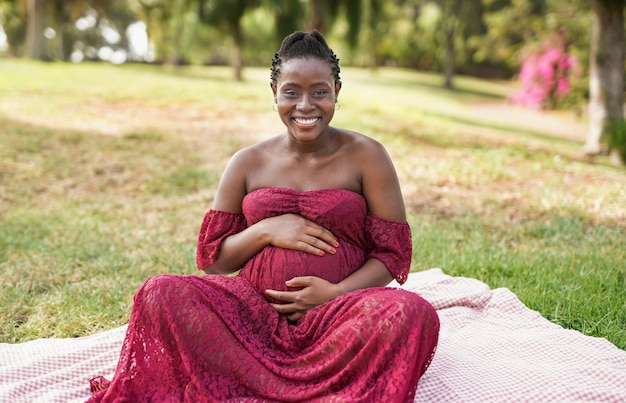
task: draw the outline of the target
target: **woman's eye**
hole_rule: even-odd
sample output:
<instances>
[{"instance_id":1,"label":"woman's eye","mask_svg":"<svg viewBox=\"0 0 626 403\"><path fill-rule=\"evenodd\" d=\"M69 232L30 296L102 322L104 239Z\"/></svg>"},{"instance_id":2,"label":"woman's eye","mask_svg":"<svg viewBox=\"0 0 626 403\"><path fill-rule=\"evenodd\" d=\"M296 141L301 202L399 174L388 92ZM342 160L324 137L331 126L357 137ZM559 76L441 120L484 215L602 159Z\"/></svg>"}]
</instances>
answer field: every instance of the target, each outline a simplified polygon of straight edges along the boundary
<instances>
[{"instance_id":1,"label":"woman's eye","mask_svg":"<svg viewBox=\"0 0 626 403\"><path fill-rule=\"evenodd\" d=\"M325 96L328 92L329 91L323 90L316 90L314 94L316 95L314 96L321 97Z\"/></svg>"},{"instance_id":2,"label":"woman's eye","mask_svg":"<svg viewBox=\"0 0 626 403\"><path fill-rule=\"evenodd\" d=\"M285 96L291 97L296 96L296 91L294 90L286 90L283 92Z\"/></svg>"}]
</instances>

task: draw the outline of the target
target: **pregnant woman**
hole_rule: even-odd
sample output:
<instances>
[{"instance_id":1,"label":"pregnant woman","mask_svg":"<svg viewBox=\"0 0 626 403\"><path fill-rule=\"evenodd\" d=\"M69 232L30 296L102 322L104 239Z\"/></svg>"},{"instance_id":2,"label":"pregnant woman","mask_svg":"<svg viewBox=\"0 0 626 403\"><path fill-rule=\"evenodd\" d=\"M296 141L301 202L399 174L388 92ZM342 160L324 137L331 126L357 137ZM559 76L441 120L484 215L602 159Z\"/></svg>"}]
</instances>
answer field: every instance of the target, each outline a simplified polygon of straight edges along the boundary
<instances>
[{"instance_id":1,"label":"pregnant woman","mask_svg":"<svg viewBox=\"0 0 626 403\"><path fill-rule=\"evenodd\" d=\"M112 382L94 382L92 401L171 402L307 402L412 402L421 375L426 371L437 343L439 326L437 314L429 303L414 293L386 286L395 278L400 284L407 279L412 255L411 235L395 169L383 146L362 134L330 126L341 87L339 61L318 31L294 33L285 38L272 63L270 84L277 112L286 127L286 132L235 153L224 172L212 207L201 224L197 253L197 265L208 275L163 275L149 278L137 292L118 367Z\"/></svg>"}]
</instances>

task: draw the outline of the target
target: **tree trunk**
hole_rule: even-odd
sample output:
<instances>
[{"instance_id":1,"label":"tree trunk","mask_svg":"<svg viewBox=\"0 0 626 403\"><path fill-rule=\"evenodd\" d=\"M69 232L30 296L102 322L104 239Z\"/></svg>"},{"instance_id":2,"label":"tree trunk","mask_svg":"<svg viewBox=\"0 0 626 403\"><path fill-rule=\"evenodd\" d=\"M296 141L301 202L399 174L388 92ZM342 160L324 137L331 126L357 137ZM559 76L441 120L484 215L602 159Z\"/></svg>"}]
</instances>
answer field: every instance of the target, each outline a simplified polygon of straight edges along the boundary
<instances>
[{"instance_id":1,"label":"tree trunk","mask_svg":"<svg viewBox=\"0 0 626 403\"><path fill-rule=\"evenodd\" d=\"M27 3L28 18L27 23L27 55L32 58L38 60L47 60L46 44L45 39L43 34L45 25L45 0L28 0Z\"/></svg>"},{"instance_id":2,"label":"tree trunk","mask_svg":"<svg viewBox=\"0 0 626 403\"><path fill-rule=\"evenodd\" d=\"M65 53L65 36L66 26L65 22L67 19L65 13L64 7L62 2L58 2L60 3L54 5L55 9L55 15L54 15L56 26L55 49L55 58L58 60L66 60Z\"/></svg>"},{"instance_id":3,"label":"tree trunk","mask_svg":"<svg viewBox=\"0 0 626 403\"><path fill-rule=\"evenodd\" d=\"M243 81L243 76L242 72L243 68L243 49L244 43L243 33L241 28L240 19L238 19L231 28L235 45L235 53L233 61L234 77L235 81Z\"/></svg>"},{"instance_id":4,"label":"tree trunk","mask_svg":"<svg viewBox=\"0 0 626 403\"><path fill-rule=\"evenodd\" d=\"M325 21L324 4L323 0L312 0L312 14L310 22L310 29L315 29L324 35L325 33Z\"/></svg>"},{"instance_id":5,"label":"tree trunk","mask_svg":"<svg viewBox=\"0 0 626 403\"><path fill-rule=\"evenodd\" d=\"M368 4L369 6L367 10L368 14L369 40L370 44L369 49L369 58L368 62L372 71L376 70L378 66L378 45L380 41L381 34L380 36L379 22L385 18L383 13L382 0L370 0Z\"/></svg>"},{"instance_id":6,"label":"tree trunk","mask_svg":"<svg viewBox=\"0 0 626 403\"><path fill-rule=\"evenodd\" d=\"M446 88L451 89L453 86L454 64L455 57L454 40L454 28L452 27L445 30L445 47L446 55L445 53L444 73L445 79L444 84Z\"/></svg>"},{"instance_id":7,"label":"tree trunk","mask_svg":"<svg viewBox=\"0 0 626 403\"><path fill-rule=\"evenodd\" d=\"M178 1L176 5L176 11L173 16L175 25L173 43L174 41L173 52L170 59L170 63L175 65L179 65L184 63L183 56L183 47L184 31L188 9L188 2L186 1Z\"/></svg>"},{"instance_id":8,"label":"tree trunk","mask_svg":"<svg viewBox=\"0 0 626 403\"><path fill-rule=\"evenodd\" d=\"M462 32L461 12L463 3L463 0L438 0L437 3L440 6L442 13L440 24L440 28L443 32L445 51L443 63L444 75L444 86L450 90L453 86L453 80L455 64L455 37L458 32Z\"/></svg>"},{"instance_id":9,"label":"tree trunk","mask_svg":"<svg viewBox=\"0 0 626 403\"><path fill-rule=\"evenodd\" d=\"M586 155L600 155L606 147L606 131L609 126L623 121L624 56L624 12L625 0L593 0L593 21L590 66L589 88L590 92L589 111L589 123L587 137L583 150Z\"/></svg>"}]
</instances>

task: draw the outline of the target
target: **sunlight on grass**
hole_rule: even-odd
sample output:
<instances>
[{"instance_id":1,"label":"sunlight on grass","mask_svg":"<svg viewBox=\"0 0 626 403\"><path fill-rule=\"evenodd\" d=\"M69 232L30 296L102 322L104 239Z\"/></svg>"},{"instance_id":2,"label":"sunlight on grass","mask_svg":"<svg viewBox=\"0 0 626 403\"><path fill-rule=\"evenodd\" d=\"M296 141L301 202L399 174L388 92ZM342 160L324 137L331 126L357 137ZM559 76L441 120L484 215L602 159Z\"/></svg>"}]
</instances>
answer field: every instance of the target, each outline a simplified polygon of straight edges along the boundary
<instances>
[{"instance_id":1,"label":"sunlight on grass","mask_svg":"<svg viewBox=\"0 0 626 403\"><path fill-rule=\"evenodd\" d=\"M0 236L0 300L1 342L19 342L41 337L75 337L126 324L135 290L148 276L159 273L198 273L194 266L196 236L203 214L209 209L223 166L237 149L280 132L283 128L272 107L268 68L247 68L244 83L231 82L228 68L42 63L0 59ZM505 103L512 84L458 77L456 90L444 90L438 75L395 69L369 70L345 68L335 125L363 132L384 143L397 166L414 240L414 271L438 266L449 275L474 277L494 287L509 287L524 303L555 323L609 340L626 349L626 283L626 172L601 158L591 164L579 155L582 141L576 132L585 124L563 114L520 110Z\"/></svg>"}]
</instances>

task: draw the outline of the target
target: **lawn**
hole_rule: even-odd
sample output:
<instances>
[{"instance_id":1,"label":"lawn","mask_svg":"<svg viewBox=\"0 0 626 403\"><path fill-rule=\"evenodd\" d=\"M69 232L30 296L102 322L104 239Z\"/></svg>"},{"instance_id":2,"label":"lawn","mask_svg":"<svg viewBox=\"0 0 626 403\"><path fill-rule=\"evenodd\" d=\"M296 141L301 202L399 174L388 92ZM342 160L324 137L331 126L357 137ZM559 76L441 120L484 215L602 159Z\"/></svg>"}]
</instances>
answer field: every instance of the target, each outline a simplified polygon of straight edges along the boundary
<instances>
[{"instance_id":1,"label":"lawn","mask_svg":"<svg viewBox=\"0 0 626 403\"><path fill-rule=\"evenodd\" d=\"M42 337L79 337L126 323L134 292L145 278L156 273L195 273L195 241L203 214L209 209L220 173L231 154L241 147L281 132L282 126L272 107L268 68L247 68L244 83L233 83L230 70L218 67L169 67L129 65L38 63L0 58L0 324L0 342L21 342ZM477 278L493 287L509 287L525 304L557 324L608 340L626 350L626 169L614 166L602 157L591 162L580 155L585 124L568 113L531 111L507 105L506 96L514 90L513 83L457 78L455 90L444 90L438 75L395 69L366 70L343 68L339 109L334 124L365 133L385 144L398 169L414 241L413 271L437 267L451 275Z\"/></svg>"}]
</instances>

